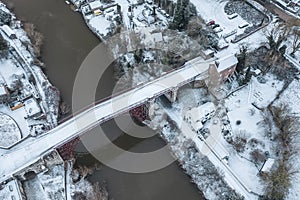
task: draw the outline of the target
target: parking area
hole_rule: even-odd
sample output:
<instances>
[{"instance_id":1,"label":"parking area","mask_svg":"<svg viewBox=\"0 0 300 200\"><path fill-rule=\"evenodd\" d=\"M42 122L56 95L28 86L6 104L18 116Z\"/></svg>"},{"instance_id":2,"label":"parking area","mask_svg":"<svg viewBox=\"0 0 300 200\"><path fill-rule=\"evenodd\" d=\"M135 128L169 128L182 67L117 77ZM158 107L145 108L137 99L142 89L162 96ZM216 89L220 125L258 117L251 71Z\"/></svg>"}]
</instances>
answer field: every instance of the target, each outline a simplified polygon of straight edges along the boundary
<instances>
[{"instance_id":1,"label":"parking area","mask_svg":"<svg viewBox=\"0 0 300 200\"><path fill-rule=\"evenodd\" d=\"M220 25L218 29L223 31L218 32L217 30L219 36L221 37L223 36L230 35L230 33L235 32L234 34L226 38L230 39L229 40L237 34L241 34L243 33L246 26L242 28L239 28L239 25L245 24L247 23L238 13L236 17L231 17L234 15L228 15L226 14L224 9L227 3L227 1L220 2L207 0L191 0L191 1L197 8L198 13L205 21L210 22L211 20L215 20L215 24L219 24ZM251 24L247 25L251 27ZM209 8L211 9L206 9Z\"/></svg>"},{"instance_id":2,"label":"parking area","mask_svg":"<svg viewBox=\"0 0 300 200\"><path fill-rule=\"evenodd\" d=\"M252 5L248 3L237 1L231 1L225 0L221 1L199 0L190 0L196 6L198 14L200 15L213 30L217 34L219 38L218 51L226 48L232 46L233 43L237 43L240 41L244 42L249 40L243 40L254 33L269 23L269 18L263 13L258 9Z\"/></svg>"}]
</instances>

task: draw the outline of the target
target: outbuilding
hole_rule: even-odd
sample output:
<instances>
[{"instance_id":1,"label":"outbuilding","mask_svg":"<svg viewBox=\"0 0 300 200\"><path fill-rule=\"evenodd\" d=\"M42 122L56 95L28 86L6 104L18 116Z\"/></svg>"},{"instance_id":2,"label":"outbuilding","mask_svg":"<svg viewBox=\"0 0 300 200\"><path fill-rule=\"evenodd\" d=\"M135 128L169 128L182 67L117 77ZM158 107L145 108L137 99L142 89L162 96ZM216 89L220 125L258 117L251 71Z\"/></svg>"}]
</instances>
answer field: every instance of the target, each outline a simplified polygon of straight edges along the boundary
<instances>
[{"instance_id":1,"label":"outbuilding","mask_svg":"<svg viewBox=\"0 0 300 200\"><path fill-rule=\"evenodd\" d=\"M266 173L270 172L274 164L275 160L276 159L271 158L268 158L264 163L260 171L260 172L265 173Z\"/></svg>"},{"instance_id":2,"label":"outbuilding","mask_svg":"<svg viewBox=\"0 0 300 200\"><path fill-rule=\"evenodd\" d=\"M101 4L100 0L95 0L97 1L90 2L89 5L91 10L94 11L98 9L102 8L102 4Z\"/></svg>"}]
</instances>

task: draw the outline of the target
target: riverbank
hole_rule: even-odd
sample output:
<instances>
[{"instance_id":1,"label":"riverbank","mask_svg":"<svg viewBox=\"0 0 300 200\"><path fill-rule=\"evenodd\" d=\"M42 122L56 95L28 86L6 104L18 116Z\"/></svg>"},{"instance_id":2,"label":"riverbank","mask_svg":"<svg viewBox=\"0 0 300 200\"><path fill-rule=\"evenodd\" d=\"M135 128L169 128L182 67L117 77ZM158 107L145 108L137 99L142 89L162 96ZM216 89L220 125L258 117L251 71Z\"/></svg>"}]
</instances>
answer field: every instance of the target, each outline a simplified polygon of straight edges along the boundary
<instances>
[{"instance_id":1,"label":"riverbank","mask_svg":"<svg viewBox=\"0 0 300 200\"><path fill-rule=\"evenodd\" d=\"M1 21L1 26L0 30L1 36L1 65L3 66L0 71L1 76L0 87L2 88L1 99L1 112L11 117L15 122L19 129L20 135L19 139L10 139L14 141L8 141L9 145L1 146L5 148L9 148L13 145L22 141L26 138L42 134L57 126L60 97L60 91L52 85L43 72L40 66L43 64L37 66L37 58L36 51L38 50L31 42L23 28L23 24L16 18L14 14L9 11L4 4L0 3L0 9L1 15L7 14L5 15L11 16ZM5 131L3 127L0 130Z\"/></svg>"}]
</instances>

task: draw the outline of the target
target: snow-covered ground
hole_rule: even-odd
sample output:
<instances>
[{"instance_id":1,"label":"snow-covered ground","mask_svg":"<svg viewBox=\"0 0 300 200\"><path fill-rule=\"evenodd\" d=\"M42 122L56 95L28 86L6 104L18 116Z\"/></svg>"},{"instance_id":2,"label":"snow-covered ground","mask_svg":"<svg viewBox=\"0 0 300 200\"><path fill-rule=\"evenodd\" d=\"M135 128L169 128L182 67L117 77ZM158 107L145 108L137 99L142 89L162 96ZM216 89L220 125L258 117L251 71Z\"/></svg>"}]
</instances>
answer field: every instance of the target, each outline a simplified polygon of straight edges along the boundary
<instances>
[{"instance_id":1,"label":"snow-covered ground","mask_svg":"<svg viewBox=\"0 0 300 200\"><path fill-rule=\"evenodd\" d=\"M235 192L231 191L228 193L228 184L238 192L247 197L247 199L253 199L253 194L248 194L244 187L239 182L236 178L232 176L232 171L228 167L225 161L224 161L218 156L226 154L226 150L223 145L224 144L222 140L220 140L220 128L219 131L214 130L212 135L207 138L205 143L200 139L198 134L192 130L190 126L182 119L184 111L185 110L203 103L201 102L210 99L204 89L188 89L188 93L184 90L180 91L179 96L187 94L177 102L172 107L166 106L166 102L164 100L157 105L155 117L151 123L156 127L157 120L160 121L160 126L163 127L162 134L170 144L172 150L181 163L185 163L182 166L191 177L195 183L208 199L222 199L222 194L225 199L230 198L227 195L235 196ZM209 174L206 174L207 166L212 164L221 171L215 171L215 178L211 179ZM170 128L170 124L167 123L163 117L166 113L170 118L173 126L178 126L178 130ZM195 155L192 155L185 157L191 147L197 148L199 152L195 152ZM184 146L190 142L188 141L193 141L194 145L187 147L190 145ZM209 160L203 163L203 156L206 156ZM191 170L194 166L198 169L195 171ZM217 188L215 184L220 185ZM209 124L212 126L217 126L215 125ZM188 98L191 101L187 101Z\"/></svg>"},{"instance_id":2,"label":"snow-covered ground","mask_svg":"<svg viewBox=\"0 0 300 200\"><path fill-rule=\"evenodd\" d=\"M57 152L54 152L47 157L47 158L43 160L42 165L46 166L46 170L43 171L31 179L23 181L21 186L25 193L27 198L31 200L54 200L66 199L64 200L81 199L92 199L103 200L108 199L108 194L106 190L103 186L100 187L98 183L94 184L90 183L87 179L88 174L94 170L92 169L85 168L79 169L74 169L74 161L63 162L63 160L59 157ZM39 163L35 163L35 165L39 165Z\"/></svg>"},{"instance_id":3,"label":"snow-covered ground","mask_svg":"<svg viewBox=\"0 0 300 200\"><path fill-rule=\"evenodd\" d=\"M284 83L282 81L278 81L275 76L271 74L266 74L268 75L263 76L264 81L261 83L258 81L259 77L252 77L252 78L248 85L240 90L239 90L231 95L227 100L226 98L226 107L227 107L229 111L245 107L249 107L252 103L261 108L264 108L268 106L275 98L278 93L282 88Z\"/></svg>"},{"instance_id":4,"label":"snow-covered ground","mask_svg":"<svg viewBox=\"0 0 300 200\"><path fill-rule=\"evenodd\" d=\"M210 96L204 88L196 89L185 87L179 90L178 94L177 101L170 106L165 100L161 101L160 107L170 118L172 122L178 127L180 132L177 136L173 133L163 131L163 135L167 138L176 138L185 141L191 139L201 154L207 156L211 163L221 171L227 184L248 199L257 199L259 195L264 194L264 185L259 176L260 170L267 156L274 157L272 150L272 142L267 136L266 131L266 127L262 126L263 114L261 110L265 108L275 99L282 89L284 84L283 81L278 81L275 76L271 74L267 74L262 78L253 76L248 85L239 89L226 98L224 104L219 104L216 116L204 124L204 128L209 128L210 134L203 143L203 137L191 129L191 127L183 118L185 112L190 109L213 99ZM246 142L243 150L239 151L229 141L227 136L226 141L223 130L229 126L230 136L234 142L237 137L245 138ZM196 183L209 200L213 192L201 187L200 183L196 182ZM255 152L262 152L262 160L255 160L253 156ZM163 116L158 114L154 119L153 123L155 127L156 118ZM227 115L223 116L222 110L227 110ZM228 120L229 125L222 124ZM228 156L227 162L222 159ZM184 152L187 150L180 150Z\"/></svg>"},{"instance_id":5,"label":"snow-covered ground","mask_svg":"<svg viewBox=\"0 0 300 200\"><path fill-rule=\"evenodd\" d=\"M248 22L239 15L235 18L229 19L227 14L226 14L224 9L226 4L228 3L228 0L221 1L199 0L190 0L196 6L198 13L203 19L207 21L214 20L216 24L220 24L220 27L224 30L217 34L222 37L233 31L237 32L231 36L227 37L226 40L229 46L222 50L217 52L216 57L223 57L227 55L232 54L238 53L242 46L246 46L250 51L258 48L261 44L266 42L265 32L269 28L268 26L252 34L247 37L236 43L232 43L230 42L235 36L240 34L244 32L246 27L244 28L239 28L238 26L244 23ZM253 4L258 7L258 10L262 10L257 4Z\"/></svg>"}]
</instances>

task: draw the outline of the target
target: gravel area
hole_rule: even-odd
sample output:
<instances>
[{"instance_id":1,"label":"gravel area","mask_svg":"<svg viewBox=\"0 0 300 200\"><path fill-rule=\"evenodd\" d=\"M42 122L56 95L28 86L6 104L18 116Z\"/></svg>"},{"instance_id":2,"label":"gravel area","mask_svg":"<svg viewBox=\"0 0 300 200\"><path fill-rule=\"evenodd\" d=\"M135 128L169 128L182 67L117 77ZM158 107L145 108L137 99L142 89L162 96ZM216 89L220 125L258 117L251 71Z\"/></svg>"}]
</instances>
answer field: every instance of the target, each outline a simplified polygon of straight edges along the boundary
<instances>
[{"instance_id":1,"label":"gravel area","mask_svg":"<svg viewBox=\"0 0 300 200\"><path fill-rule=\"evenodd\" d=\"M229 15L236 13L238 14L245 20L249 23L256 25L260 24L262 20L263 20L265 16L264 15L249 4L241 1L229 1L226 5L224 9L225 9L225 13Z\"/></svg>"}]
</instances>

